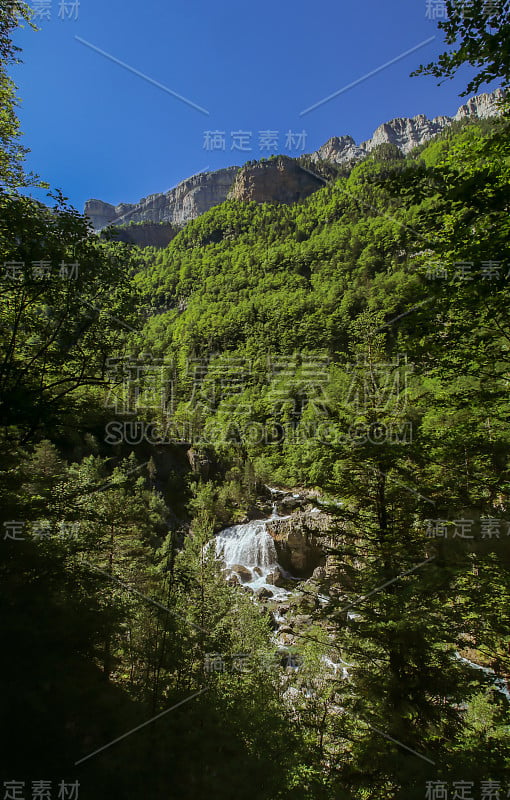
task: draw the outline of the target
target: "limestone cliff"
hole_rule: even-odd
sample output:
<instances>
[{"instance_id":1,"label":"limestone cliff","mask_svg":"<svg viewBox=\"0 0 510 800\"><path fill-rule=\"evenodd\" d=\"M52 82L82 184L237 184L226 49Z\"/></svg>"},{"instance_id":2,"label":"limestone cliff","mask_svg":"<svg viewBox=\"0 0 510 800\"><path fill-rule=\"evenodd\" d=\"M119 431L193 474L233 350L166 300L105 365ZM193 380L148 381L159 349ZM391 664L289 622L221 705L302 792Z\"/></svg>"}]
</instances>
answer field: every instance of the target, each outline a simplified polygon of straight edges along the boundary
<instances>
[{"instance_id":1,"label":"limestone cliff","mask_svg":"<svg viewBox=\"0 0 510 800\"><path fill-rule=\"evenodd\" d=\"M454 117L440 116L430 120L424 115L418 115L412 118L397 118L385 123L378 127L370 139L358 145L350 136L332 137L311 156L313 162L327 161L339 164L363 159L377 146L384 143L395 144L403 154L407 154L414 148L424 143L441 132L455 121L470 117L482 119L497 115L498 111L498 102L503 98L503 92L498 88L492 93L479 95L471 98L463 105L459 109Z\"/></svg>"},{"instance_id":2,"label":"limestone cliff","mask_svg":"<svg viewBox=\"0 0 510 800\"><path fill-rule=\"evenodd\" d=\"M136 245L141 248L150 246L160 248L165 248L169 243L179 232L180 228L170 223L160 223L147 222L130 225L117 227L113 238L114 240Z\"/></svg>"},{"instance_id":3,"label":"limestone cliff","mask_svg":"<svg viewBox=\"0 0 510 800\"><path fill-rule=\"evenodd\" d=\"M278 156L267 161L250 162L241 169L235 166L192 176L167 192L153 194L133 204L122 203L115 206L97 199L87 201L84 212L91 220L95 231L109 225L124 226L131 222L164 223L180 227L229 198L259 202L292 203L303 199L326 184L326 180L308 170L296 159L285 156ZM454 122L470 117L485 118L498 114L497 102L504 96L500 89L494 92L473 97L460 107L454 117L438 116L431 120L422 114L411 118L396 118L379 126L370 139L358 145L351 136L334 136L314 153L306 157L308 164L319 165L352 163L364 159L378 144L393 143L405 154L432 138ZM148 231L144 241L160 246L161 232L154 231L155 238L152 242Z\"/></svg>"},{"instance_id":4,"label":"limestone cliff","mask_svg":"<svg viewBox=\"0 0 510 800\"><path fill-rule=\"evenodd\" d=\"M267 202L288 204L296 202L305 198L325 185L326 181L300 166L297 161L285 156L279 156L270 160L257 162L246 165L239 171L229 194L229 198L237 200L252 201L259 203Z\"/></svg>"},{"instance_id":5,"label":"limestone cliff","mask_svg":"<svg viewBox=\"0 0 510 800\"><path fill-rule=\"evenodd\" d=\"M212 172L200 173L182 182L176 187L165 193L152 194L135 204L121 204L114 206L96 199L87 201L84 213L91 219L94 229L99 230L107 225L125 225L131 222L166 222L180 226L204 213L212 207L225 200L239 168L234 166Z\"/></svg>"},{"instance_id":6,"label":"limestone cliff","mask_svg":"<svg viewBox=\"0 0 510 800\"><path fill-rule=\"evenodd\" d=\"M84 213L90 220L94 229L99 230L108 225L118 216L118 213L116 207L110 204L97 199L89 199L85 204Z\"/></svg>"}]
</instances>

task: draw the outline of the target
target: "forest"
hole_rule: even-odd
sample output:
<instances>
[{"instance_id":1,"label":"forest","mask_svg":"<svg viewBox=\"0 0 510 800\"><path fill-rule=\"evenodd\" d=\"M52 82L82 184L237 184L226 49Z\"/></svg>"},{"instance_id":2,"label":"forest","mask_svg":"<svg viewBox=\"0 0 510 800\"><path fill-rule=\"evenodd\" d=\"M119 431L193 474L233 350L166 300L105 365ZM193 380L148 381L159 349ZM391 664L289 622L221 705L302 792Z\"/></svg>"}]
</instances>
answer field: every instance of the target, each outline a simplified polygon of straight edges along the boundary
<instances>
[{"instance_id":1,"label":"forest","mask_svg":"<svg viewBox=\"0 0 510 800\"><path fill-rule=\"evenodd\" d=\"M393 145L380 145L362 163L327 169L327 185L294 206L228 200L187 224L164 249L141 248L96 235L60 191L46 205L29 198L27 189L42 181L25 173L11 66L20 58L11 38L20 18L0 0L0 245L2 253L0 337L1 539L2 714L5 732L0 758L4 798L47 798L51 781L59 797L290 800L377 800L510 797L510 414L509 111L505 102L496 118L458 122L405 157ZM223 529L258 518L267 485L291 492L313 491L328 520L328 572L293 597L297 612L309 615L305 634L295 650L299 669L275 661L273 608L225 577L209 543ZM453 1L444 29L447 43L464 42L454 55L422 68L433 76L449 76L464 62L481 68L469 91L492 79L508 83L509 4L503 2L489 36L481 1L467 24ZM249 667L211 670L211 653L230 663L249 653ZM349 680L326 669L324 653L349 664ZM29 10L19 3L17 12L28 22ZM495 52L494 37L506 45Z\"/></svg>"}]
</instances>

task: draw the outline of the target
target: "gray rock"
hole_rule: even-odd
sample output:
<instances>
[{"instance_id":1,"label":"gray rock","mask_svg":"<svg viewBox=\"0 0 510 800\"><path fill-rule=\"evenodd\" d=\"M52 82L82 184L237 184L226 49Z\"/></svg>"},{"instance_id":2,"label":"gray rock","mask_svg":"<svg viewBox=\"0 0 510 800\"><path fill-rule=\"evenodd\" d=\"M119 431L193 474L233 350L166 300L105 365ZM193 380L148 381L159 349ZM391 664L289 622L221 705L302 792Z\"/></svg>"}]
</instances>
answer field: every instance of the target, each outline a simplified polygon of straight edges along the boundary
<instances>
[{"instance_id":1,"label":"gray rock","mask_svg":"<svg viewBox=\"0 0 510 800\"><path fill-rule=\"evenodd\" d=\"M247 201L290 204L304 199L327 183L324 179L304 168L294 159L284 156L280 156L268 161L260 161L242 168L237 175L229 195L233 199Z\"/></svg>"},{"instance_id":2,"label":"gray rock","mask_svg":"<svg viewBox=\"0 0 510 800\"><path fill-rule=\"evenodd\" d=\"M323 566L319 566L313 571L312 578L315 580L322 580L326 578L326 568Z\"/></svg>"},{"instance_id":3,"label":"gray rock","mask_svg":"<svg viewBox=\"0 0 510 800\"><path fill-rule=\"evenodd\" d=\"M278 501L278 507L281 507L284 512L292 511L298 508L302 508L304 506L308 503L308 498L301 496L296 497L291 493L285 495L280 499Z\"/></svg>"},{"instance_id":4,"label":"gray rock","mask_svg":"<svg viewBox=\"0 0 510 800\"><path fill-rule=\"evenodd\" d=\"M177 226L167 223L144 222L132 225L121 226L117 227L113 236L113 240L136 245L141 248L150 246L160 248L165 248L180 230Z\"/></svg>"},{"instance_id":5,"label":"gray rock","mask_svg":"<svg viewBox=\"0 0 510 800\"><path fill-rule=\"evenodd\" d=\"M241 200L252 200L260 203L267 202L292 203L302 199L321 188L327 181L288 156L279 156L275 159L247 165L241 169L234 166L212 172L199 173L183 181L167 192L152 194L136 203L121 203L115 206L97 199L88 200L85 205L85 213L90 219L95 230L100 230L109 225L123 226L130 222L167 223L181 227L230 197ZM438 116L431 120L422 114L412 118L396 118L379 126L370 139L358 145L350 136L333 136L311 156L312 162L326 161L338 164L363 160L378 144L393 143L405 154L439 133L455 121L470 117L485 118L498 114L497 102L502 98L502 90L498 90L473 97L460 107L454 117ZM149 230L135 235L147 240ZM159 239L165 235L157 231Z\"/></svg>"},{"instance_id":6,"label":"gray rock","mask_svg":"<svg viewBox=\"0 0 510 800\"><path fill-rule=\"evenodd\" d=\"M84 212L86 216L88 216L95 230L99 230L104 227L110 224L118 215L116 207L112 205L96 199L86 200Z\"/></svg>"},{"instance_id":7,"label":"gray rock","mask_svg":"<svg viewBox=\"0 0 510 800\"><path fill-rule=\"evenodd\" d=\"M266 581L269 584L279 587L283 586L284 580L280 570L276 568L274 571L267 576Z\"/></svg>"},{"instance_id":8,"label":"gray rock","mask_svg":"<svg viewBox=\"0 0 510 800\"><path fill-rule=\"evenodd\" d=\"M307 526L317 526L322 521L318 519L319 515L309 518L298 513L287 520L270 520L267 524L267 530L274 539L279 563L283 569L295 577L299 578L308 579L316 568L324 564L325 556L315 532Z\"/></svg>"},{"instance_id":9,"label":"gray rock","mask_svg":"<svg viewBox=\"0 0 510 800\"><path fill-rule=\"evenodd\" d=\"M251 581L253 576L250 570L242 565L233 565L230 569L230 573L235 573L239 578L242 583L245 583Z\"/></svg>"},{"instance_id":10,"label":"gray rock","mask_svg":"<svg viewBox=\"0 0 510 800\"><path fill-rule=\"evenodd\" d=\"M240 167L233 166L213 172L200 173L183 181L176 187L164 193L153 194L133 204L122 203L116 206L94 199L86 201L84 213L90 218L95 230L99 230L107 225L125 225L131 222L166 222L181 226L204 213L212 207L225 201Z\"/></svg>"},{"instance_id":11,"label":"gray rock","mask_svg":"<svg viewBox=\"0 0 510 800\"><path fill-rule=\"evenodd\" d=\"M259 600L264 599L272 598L273 594L270 590L265 587L262 587L256 591L255 595Z\"/></svg>"},{"instance_id":12,"label":"gray rock","mask_svg":"<svg viewBox=\"0 0 510 800\"><path fill-rule=\"evenodd\" d=\"M458 110L454 117L440 116L430 120L424 115L418 115L412 118L396 118L379 126L374 133L372 138L358 145L350 136L332 137L311 156L313 161L328 161L339 164L363 159L376 147L381 144L388 143L396 145L403 154L407 154L414 148L424 143L442 131L454 122L469 117L484 119L498 114L497 102L504 96L500 88L491 93L485 93L471 98L462 106Z\"/></svg>"}]
</instances>

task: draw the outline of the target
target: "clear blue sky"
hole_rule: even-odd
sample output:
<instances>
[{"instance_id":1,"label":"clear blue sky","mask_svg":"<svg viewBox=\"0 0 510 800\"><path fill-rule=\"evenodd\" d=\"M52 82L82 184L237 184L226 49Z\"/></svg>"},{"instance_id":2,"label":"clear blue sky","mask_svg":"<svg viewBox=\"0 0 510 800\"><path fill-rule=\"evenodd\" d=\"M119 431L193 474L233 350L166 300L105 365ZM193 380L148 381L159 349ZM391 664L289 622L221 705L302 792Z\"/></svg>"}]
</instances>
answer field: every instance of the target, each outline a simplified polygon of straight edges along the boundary
<instances>
[{"instance_id":1,"label":"clear blue sky","mask_svg":"<svg viewBox=\"0 0 510 800\"><path fill-rule=\"evenodd\" d=\"M453 114L462 101L458 96L471 70L439 87L433 77L408 77L411 71L443 50L443 35L427 14L426 0L314 0L260 0L253 2L190 0L183 2L155 0L82 0L77 7L69 0L37 0L31 7L47 8L51 19L38 19L39 32L21 30L15 40L23 49L23 63L12 71L23 102L19 114L30 155L27 165L56 188L61 188L80 211L88 197L113 202L134 202L149 194L167 190L181 180L205 168L214 169L279 152L298 156L299 139L285 149L287 131L307 133L305 152L312 152L333 135L351 134L357 142L368 138L379 124L397 116ZM433 36L437 39L308 113L299 113ZM209 150L204 147L205 131L225 131L225 150ZM250 151L232 151L232 131L251 131ZM259 131L278 131L279 146L276 151L259 149ZM77 36L164 86L164 90L80 42ZM208 116L169 93L174 92L209 112Z\"/></svg>"}]
</instances>

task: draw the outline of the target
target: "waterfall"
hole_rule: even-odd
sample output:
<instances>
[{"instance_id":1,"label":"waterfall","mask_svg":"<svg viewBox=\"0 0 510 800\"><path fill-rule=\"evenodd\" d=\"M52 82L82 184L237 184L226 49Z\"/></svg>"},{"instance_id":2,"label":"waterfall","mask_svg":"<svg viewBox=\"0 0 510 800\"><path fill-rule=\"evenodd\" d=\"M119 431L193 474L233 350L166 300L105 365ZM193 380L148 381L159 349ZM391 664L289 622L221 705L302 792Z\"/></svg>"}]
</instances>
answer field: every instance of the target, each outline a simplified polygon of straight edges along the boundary
<instances>
[{"instance_id":1,"label":"waterfall","mask_svg":"<svg viewBox=\"0 0 510 800\"><path fill-rule=\"evenodd\" d=\"M276 550L273 539L267 531L264 521L253 521L245 524L233 526L219 533L216 539L216 556L224 561L226 568L241 565L251 570L257 567L264 570L268 573L278 566Z\"/></svg>"},{"instance_id":2,"label":"waterfall","mask_svg":"<svg viewBox=\"0 0 510 800\"><path fill-rule=\"evenodd\" d=\"M247 523L233 526L221 531L215 538L215 556L224 563L225 567L238 574L243 584L254 590L264 587L271 591L273 595L287 595L286 591L267 582L268 577L277 570L283 571L278 562L276 549L273 539L267 530L266 525L267 520L256 520ZM274 506L270 520L279 519Z\"/></svg>"}]
</instances>

